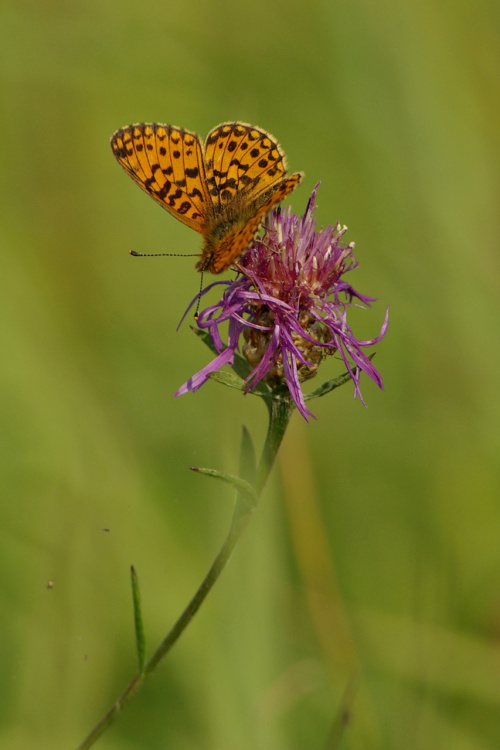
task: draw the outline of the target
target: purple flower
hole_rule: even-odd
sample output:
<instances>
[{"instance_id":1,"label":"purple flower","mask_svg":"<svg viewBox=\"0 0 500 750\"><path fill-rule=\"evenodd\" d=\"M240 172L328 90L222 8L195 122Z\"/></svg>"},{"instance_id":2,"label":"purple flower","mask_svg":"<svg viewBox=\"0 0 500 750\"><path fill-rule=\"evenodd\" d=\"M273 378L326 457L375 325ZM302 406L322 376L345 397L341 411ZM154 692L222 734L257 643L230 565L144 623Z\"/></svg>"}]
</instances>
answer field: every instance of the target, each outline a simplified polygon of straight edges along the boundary
<instances>
[{"instance_id":1,"label":"purple flower","mask_svg":"<svg viewBox=\"0 0 500 750\"><path fill-rule=\"evenodd\" d=\"M287 388L299 411L306 420L313 415L306 406L300 383L315 376L319 366L326 356L339 353L354 383L355 395L362 399L359 381L362 370L382 389L382 379L364 350L380 341L386 332L388 324L387 313L379 335L371 340L357 340L347 322L347 311L351 305L368 306L375 299L359 294L341 276L358 266L353 254L354 243L342 244L341 240L347 229L338 224L316 231L314 215L317 184L313 191L303 217L291 213L291 208L284 212L277 209L266 217L262 239L257 237L236 266L240 273L234 282L216 282L205 289L204 294L215 285L223 284L226 288L220 301L202 311L197 320L198 328L209 332L214 347L218 354L213 360L178 389L176 396L199 389L211 374L226 364L232 365L242 337L241 351L252 369L245 381L245 392L264 382L272 391ZM220 325L228 321L227 345L221 340Z\"/></svg>"}]
</instances>

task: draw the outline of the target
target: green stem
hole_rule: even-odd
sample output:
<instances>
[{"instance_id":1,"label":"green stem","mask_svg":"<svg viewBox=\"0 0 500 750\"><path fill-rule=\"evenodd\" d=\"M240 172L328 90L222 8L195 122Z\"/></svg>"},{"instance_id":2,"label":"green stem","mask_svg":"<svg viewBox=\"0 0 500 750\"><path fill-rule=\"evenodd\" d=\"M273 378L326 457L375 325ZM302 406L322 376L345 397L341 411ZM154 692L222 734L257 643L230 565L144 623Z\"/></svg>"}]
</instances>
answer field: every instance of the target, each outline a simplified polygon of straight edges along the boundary
<instances>
[{"instance_id":1,"label":"green stem","mask_svg":"<svg viewBox=\"0 0 500 750\"><path fill-rule=\"evenodd\" d=\"M264 397L269 413L269 423L268 430L259 466L255 483L256 492L259 498L274 464L278 451L287 428L295 406L290 396L288 393L268 398Z\"/></svg>"},{"instance_id":2,"label":"green stem","mask_svg":"<svg viewBox=\"0 0 500 750\"><path fill-rule=\"evenodd\" d=\"M207 574L192 599L146 665L141 675L137 674L82 743L78 746L77 750L88 750L116 719L165 657L189 624L226 566L235 546L246 527L258 503L242 493L238 493L229 532ZM257 497L260 496L271 471L278 451L293 411L293 403L289 397L266 399L269 413L269 425L260 463L257 470L255 485Z\"/></svg>"}]
</instances>

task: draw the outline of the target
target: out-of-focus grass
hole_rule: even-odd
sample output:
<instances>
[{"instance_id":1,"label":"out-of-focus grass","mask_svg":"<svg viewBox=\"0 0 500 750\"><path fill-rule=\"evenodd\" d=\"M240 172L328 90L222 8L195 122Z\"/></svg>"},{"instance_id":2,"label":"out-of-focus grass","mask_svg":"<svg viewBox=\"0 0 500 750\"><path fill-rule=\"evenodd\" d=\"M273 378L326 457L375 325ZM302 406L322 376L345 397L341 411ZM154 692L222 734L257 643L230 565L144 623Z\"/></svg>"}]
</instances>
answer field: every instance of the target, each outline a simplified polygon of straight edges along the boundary
<instances>
[{"instance_id":1,"label":"out-of-focus grass","mask_svg":"<svg viewBox=\"0 0 500 750\"><path fill-rule=\"evenodd\" d=\"M500 736L500 554L498 348L499 9L494 2L326 3L163 3L6 1L0 12L2 246L0 575L2 663L0 745L13 750L73 748L127 683L135 668L128 566L138 569L149 650L155 646L198 585L222 539L231 514L231 493L188 471L195 464L235 471L241 423L261 441L266 419L259 401L209 383L196 395L172 400L171 393L209 357L187 329L174 328L198 285L192 259L131 259L126 250L197 252L200 238L165 214L126 178L114 161L107 142L114 129L135 121L166 121L205 133L219 121L239 119L260 125L279 137L293 169L306 171L305 185L292 196L293 207L301 211L316 180L320 179L318 222L347 222L360 264L350 279L357 289L380 299L370 312L353 312L358 335L375 336L387 305L391 305L391 331L376 353L387 391L364 384L368 409L353 401L350 386L312 404L318 420L305 427L295 416L277 471L249 531L214 593L155 678L99 746L105 749L174 747L179 750L321 749L348 684L359 673L358 690L342 746L349 750L495 750Z\"/></svg>"}]
</instances>

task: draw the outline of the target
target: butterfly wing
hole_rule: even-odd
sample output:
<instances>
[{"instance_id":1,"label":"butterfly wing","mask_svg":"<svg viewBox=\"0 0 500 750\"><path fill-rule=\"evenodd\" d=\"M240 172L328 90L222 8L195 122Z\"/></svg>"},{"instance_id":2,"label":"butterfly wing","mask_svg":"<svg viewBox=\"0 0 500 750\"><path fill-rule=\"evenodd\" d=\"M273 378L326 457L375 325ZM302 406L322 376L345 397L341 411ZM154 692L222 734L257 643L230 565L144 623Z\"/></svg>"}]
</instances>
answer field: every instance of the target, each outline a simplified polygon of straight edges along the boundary
<instances>
[{"instance_id":1,"label":"butterfly wing","mask_svg":"<svg viewBox=\"0 0 500 750\"><path fill-rule=\"evenodd\" d=\"M183 223L203 234L207 215L207 209L211 204L206 181L203 153L203 146L198 135L187 130L169 125L141 123L123 128L114 133L111 139L111 147L117 160L134 181L165 209Z\"/></svg>"},{"instance_id":2,"label":"butterfly wing","mask_svg":"<svg viewBox=\"0 0 500 750\"><path fill-rule=\"evenodd\" d=\"M278 183L286 176L286 163L285 156L277 140L271 135L260 128L239 122L221 123L208 134L205 144L206 175L213 206L221 208L241 194L245 194L249 203Z\"/></svg>"},{"instance_id":3,"label":"butterfly wing","mask_svg":"<svg viewBox=\"0 0 500 750\"><path fill-rule=\"evenodd\" d=\"M299 172L281 180L278 184L273 186L269 195L262 201L257 200L254 204L249 204L246 210L242 210L242 220L230 232L225 234L214 243L206 243L201 257L196 267L200 271L208 271L214 274L220 273L229 267L247 248L251 243L264 217L276 206L280 203L299 185L303 178L303 173Z\"/></svg>"}]
</instances>

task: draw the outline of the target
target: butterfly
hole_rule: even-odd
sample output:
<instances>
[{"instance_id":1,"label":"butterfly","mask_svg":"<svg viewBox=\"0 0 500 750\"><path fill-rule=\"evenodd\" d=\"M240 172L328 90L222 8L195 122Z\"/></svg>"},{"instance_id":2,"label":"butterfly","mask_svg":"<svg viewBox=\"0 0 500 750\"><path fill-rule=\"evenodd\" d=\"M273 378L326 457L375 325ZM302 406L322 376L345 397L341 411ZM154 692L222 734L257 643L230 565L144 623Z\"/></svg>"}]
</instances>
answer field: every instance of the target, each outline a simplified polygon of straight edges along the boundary
<instances>
[{"instance_id":1,"label":"butterfly","mask_svg":"<svg viewBox=\"0 0 500 750\"><path fill-rule=\"evenodd\" d=\"M138 185L173 216L202 235L204 241L200 258L196 266L197 270L218 274L230 267L251 243L265 215L299 185L304 175L299 171L287 177L285 154L276 139L261 128L240 122L229 122L218 125L209 132L204 144L196 133L167 124L145 123L131 125L115 132L111 139L111 147L118 162Z\"/></svg>"}]
</instances>

